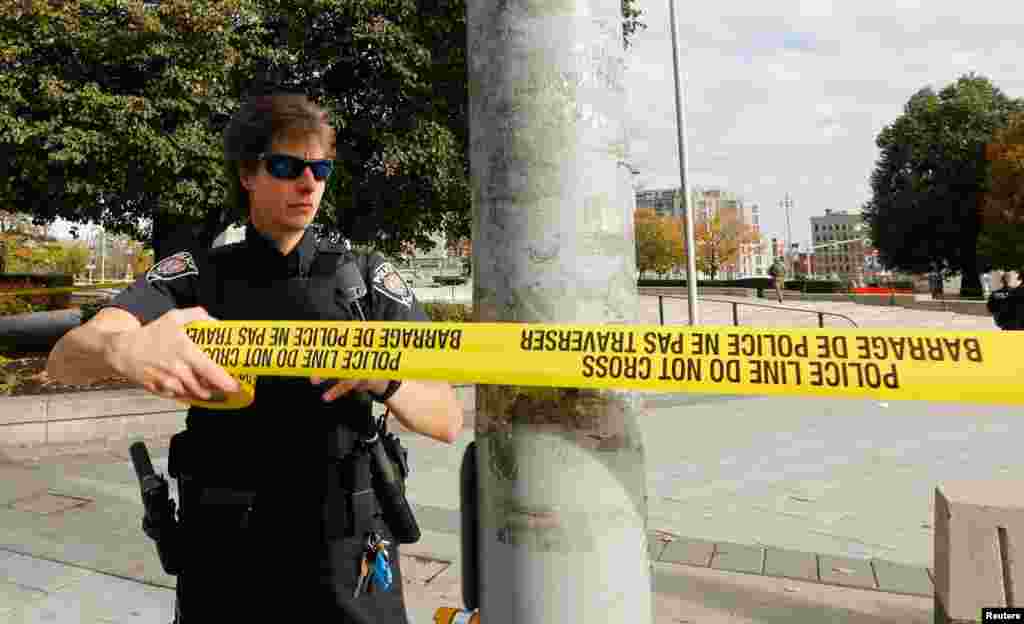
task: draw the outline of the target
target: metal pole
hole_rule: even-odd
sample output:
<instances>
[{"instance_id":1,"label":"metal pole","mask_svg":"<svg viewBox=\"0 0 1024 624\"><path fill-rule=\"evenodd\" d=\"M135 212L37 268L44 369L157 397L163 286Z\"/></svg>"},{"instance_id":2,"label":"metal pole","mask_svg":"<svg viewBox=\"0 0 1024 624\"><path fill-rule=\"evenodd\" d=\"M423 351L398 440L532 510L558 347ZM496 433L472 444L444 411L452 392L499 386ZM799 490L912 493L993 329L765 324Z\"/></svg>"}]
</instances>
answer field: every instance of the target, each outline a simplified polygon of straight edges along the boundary
<instances>
[{"instance_id":1,"label":"metal pole","mask_svg":"<svg viewBox=\"0 0 1024 624\"><path fill-rule=\"evenodd\" d=\"M105 283L105 249L106 245L105 236L105 230L101 226L100 233L100 250L101 272L101 278L100 283Z\"/></svg>"},{"instance_id":2,"label":"metal pole","mask_svg":"<svg viewBox=\"0 0 1024 624\"><path fill-rule=\"evenodd\" d=\"M491 0L466 0L467 66L469 81L470 178L473 209L474 313L481 322L636 324L638 305L627 128L621 0L591 0L579 3L532 2L528 6ZM491 624L650 624L653 620L643 439L639 425L640 395L631 391L479 384L475 429L478 481L478 554L481 619Z\"/></svg>"},{"instance_id":3,"label":"metal pole","mask_svg":"<svg viewBox=\"0 0 1024 624\"><path fill-rule=\"evenodd\" d=\"M685 211L685 236L687 255L688 308L691 326L699 324L697 301L696 249L694 230L694 213L689 188L687 172L687 142L682 79L680 75L680 67L678 43L679 35L675 7L675 0L669 0L672 41L678 144L680 177Z\"/></svg>"}]
</instances>

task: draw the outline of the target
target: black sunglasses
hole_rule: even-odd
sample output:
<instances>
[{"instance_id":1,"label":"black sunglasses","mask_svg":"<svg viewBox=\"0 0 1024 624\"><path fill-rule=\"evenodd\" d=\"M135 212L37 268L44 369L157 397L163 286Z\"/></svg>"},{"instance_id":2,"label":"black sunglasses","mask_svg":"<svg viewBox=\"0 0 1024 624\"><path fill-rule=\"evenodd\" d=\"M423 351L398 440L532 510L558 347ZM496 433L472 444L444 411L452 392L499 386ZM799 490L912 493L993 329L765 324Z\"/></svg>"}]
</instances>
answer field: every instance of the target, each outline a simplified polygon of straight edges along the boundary
<instances>
[{"instance_id":1,"label":"black sunglasses","mask_svg":"<svg viewBox=\"0 0 1024 624\"><path fill-rule=\"evenodd\" d=\"M273 178L292 180L299 178L307 166L311 169L315 180L322 181L329 177L333 171L334 161L326 159L316 160L304 160L290 155L261 153L257 158L266 162L266 170Z\"/></svg>"}]
</instances>

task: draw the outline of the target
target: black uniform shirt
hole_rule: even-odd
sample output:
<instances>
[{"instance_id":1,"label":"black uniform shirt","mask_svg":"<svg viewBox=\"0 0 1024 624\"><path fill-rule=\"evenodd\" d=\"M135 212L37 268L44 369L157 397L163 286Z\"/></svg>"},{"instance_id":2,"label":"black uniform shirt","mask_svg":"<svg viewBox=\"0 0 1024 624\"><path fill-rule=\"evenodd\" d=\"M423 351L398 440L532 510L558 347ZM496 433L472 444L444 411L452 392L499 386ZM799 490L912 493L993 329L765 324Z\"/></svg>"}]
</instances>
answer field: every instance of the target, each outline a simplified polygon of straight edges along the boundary
<instances>
[{"instance_id":1,"label":"black uniform shirt","mask_svg":"<svg viewBox=\"0 0 1024 624\"><path fill-rule=\"evenodd\" d=\"M198 305L199 275L209 261L203 254L182 251L163 259L126 289L117 295L107 306L121 308L133 314L145 325L171 310ZM369 280L367 296L368 304L364 309L368 320L397 321L428 321L425 311L391 263L377 252L367 257ZM235 244L243 247L243 253L248 254L253 273L265 278L280 279L308 274L317 252L317 239L308 228L299 243L289 254L283 256L271 240L260 233L250 224L246 229L246 240Z\"/></svg>"}]
</instances>

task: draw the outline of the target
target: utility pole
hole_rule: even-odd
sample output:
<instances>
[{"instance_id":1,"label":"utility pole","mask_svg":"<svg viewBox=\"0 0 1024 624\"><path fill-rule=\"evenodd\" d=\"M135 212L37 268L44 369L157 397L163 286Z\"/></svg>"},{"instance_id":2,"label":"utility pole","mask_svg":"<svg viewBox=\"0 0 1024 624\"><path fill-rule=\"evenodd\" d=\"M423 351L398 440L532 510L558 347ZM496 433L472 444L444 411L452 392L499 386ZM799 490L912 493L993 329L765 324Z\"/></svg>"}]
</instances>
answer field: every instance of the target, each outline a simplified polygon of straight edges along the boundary
<instances>
[{"instance_id":1,"label":"utility pole","mask_svg":"<svg viewBox=\"0 0 1024 624\"><path fill-rule=\"evenodd\" d=\"M638 297L635 276L635 248L627 152L621 1L601 0L583 3L502 3L491 0L468 0L467 11L471 185L473 202L473 262L474 314L480 322L630 324L637 321ZM638 426L639 394L630 391L490 385L477 386L478 576L480 617L490 624L650 624L653 619L650 565L645 531L647 512L643 438Z\"/></svg>"},{"instance_id":2,"label":"utility pole","mask_svg":"<svg viewBox=\"0 0 1024 624\"><path fill-rule=\"evenodd\" d=\"M787 192L784 199L781 203L785 210L786 218L787 232L785 252L789 260L790 267L789 267L791 276L796 273L792 264L793 255L791 250L792 248L792 236L790 216L790 209L792 205L792 201L788 192Z\"/></svg>"},{"instance_id":3,"label":"utility pole","mask_svg":"<svg viewBox=\"0 0 1024 624\"><path fill-rule=\"evenodd\" d=\"M105 283L105 249L106 245L105 230L101 225L100 230L100 238L99 242L100 250L100 263L101 269L100 284Z\"/></svg>"},{"instance_id":4,"label":"utility pole","mask_svg":"<svg viewBox=\"0 0 1024 624\"><path fill-rule=\"evenodd\" d=\"M695 243L694 222L694 211L689 190L687 170L687 143L685 110L682 80L680 73L678 24L675 9L675 0L669 0L672 41L677 125L677 135L681 189L683 196L685 212L685 236L687 255L688 312L691 325L698 325L697 293L698 287L695 261L697 250Z\"/></svg>"}]
</instances>

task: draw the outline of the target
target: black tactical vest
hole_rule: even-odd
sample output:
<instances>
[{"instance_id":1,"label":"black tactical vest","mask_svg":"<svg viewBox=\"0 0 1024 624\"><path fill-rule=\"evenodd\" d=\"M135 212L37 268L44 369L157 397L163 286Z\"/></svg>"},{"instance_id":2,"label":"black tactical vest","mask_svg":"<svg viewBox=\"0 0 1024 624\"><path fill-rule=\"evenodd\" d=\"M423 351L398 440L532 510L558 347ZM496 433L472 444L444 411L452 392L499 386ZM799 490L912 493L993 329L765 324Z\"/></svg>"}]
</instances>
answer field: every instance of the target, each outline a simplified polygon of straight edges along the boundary
<instances>
[{"instance_id":1,"label":"black tactical vest","mask_svg":"<svg viewBox=\"0 0 1024 624\"><path fill-rule=\"evenodd\" d=\"M242 616L264 619L310 612L313 621L406 623L397 547L392 556L394 587L352 600L364 537L353 533L352 511L346 491L346 469L359 436L370 432L372 405L364 395L348 396L326 404L320 398L326 387L313 386L307 378L263 377L257 381L254 404L241 410L223 411L191 407L187 419L187 450L172 454L169 473L188 475L181 512L188 557L177 582L183 624L212 620L214 612L235 622ZM296 276L273 275L256 266L243 243L213 249L200 274L199 304L218 320L358 320L342 301L336 277L339 262L356 261L365 282L370 284L365 258L351 254L341 244L321 243L309 269ZM386 526L381 522L375 526L387 537Z\"/></svg>"}]
</instances>

